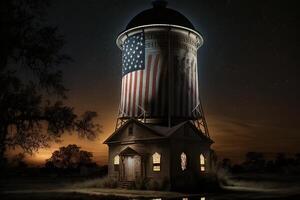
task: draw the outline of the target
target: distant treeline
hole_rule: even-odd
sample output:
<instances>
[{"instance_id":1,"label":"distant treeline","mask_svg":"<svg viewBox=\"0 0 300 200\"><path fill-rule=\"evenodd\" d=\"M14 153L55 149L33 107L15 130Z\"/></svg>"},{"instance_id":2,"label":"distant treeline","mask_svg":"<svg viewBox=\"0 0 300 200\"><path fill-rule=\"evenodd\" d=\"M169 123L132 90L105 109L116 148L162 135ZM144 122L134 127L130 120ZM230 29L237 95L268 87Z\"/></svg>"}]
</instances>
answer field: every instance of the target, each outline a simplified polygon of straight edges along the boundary
<instances>
[{"instance_id":1,"label":"distant treeline","mask_svg":"<svg viewBox=\"0 0 300 200\"><path fill-rule=\"evenodd\" d=\"M57 150L53 152L51 157L45 160L45 165L42 167L29 167L26 162L24 154L21 153L7 160L6 165L7 166L3 169L7 172L3 175L16 176L57 176L64 177L68 176L77 177L101 177L107 175L107 165L101 166L97 165L93 160L93 153L83 150L75 144L70 144L67 146L61 147Z\"/></svg>"},{"instance_id":2,"label":"distant treeline","mask_svg":"<svg viewBox=\"0 0 300 200\"><path fill-rule=\"evenodd\" d=\"M233 164L231 160L227 158L223 159L219 164L219 168L225 169L227 171L233 173L271 173L296 174L300 174L300 153L298 153L293 156L288 156L284 153L277 153L274 159L266 159L264 153L258 152L248 152L245 156L245 160L240 164Z\"/></svg>"}]
</instances>

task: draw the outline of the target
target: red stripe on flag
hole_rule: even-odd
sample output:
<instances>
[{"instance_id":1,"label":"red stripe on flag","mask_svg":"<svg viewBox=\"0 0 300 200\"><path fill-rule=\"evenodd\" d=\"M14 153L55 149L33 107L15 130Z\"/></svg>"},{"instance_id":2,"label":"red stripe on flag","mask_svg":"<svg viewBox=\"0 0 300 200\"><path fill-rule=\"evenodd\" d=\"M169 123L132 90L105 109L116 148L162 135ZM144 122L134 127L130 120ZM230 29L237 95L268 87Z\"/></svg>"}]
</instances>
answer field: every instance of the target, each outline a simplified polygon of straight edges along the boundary
<instances>
[{"instance_id":1,"label":"red stripe on flag","mask_svg":"<svg viewBox=\"0 0 300 200\"><path fill-rule=\"evenodd\" d=\"M132 116L135 116L136 104L136 94L137 80L137 73L139 72L136 71L134 72L133 72L135 77L133 87L133 103L132 107L133 105L132 112Z\"/></svg>"},{"instance_id":2,"label":"red stripe on flag","mask_svg":"<svg viewBox=\"0 0 300 200\"><path fill-rule=\"evenodd\" d=\"M149 55L148 58L146 75L146 79L145 94L144 103L145 103L144 108L147 112L148 110L148 100L149 86L149 82L151 69L151 65L152 55Z\"/></svg>"},{"instance_id":3,"label":"red stripe on flag","mask_svg":"<svg viewBox=\"0 0 300 200\"><path fill-rule=\"evenodd\" d=\"M132 73L129 73L128 75L129 81L128 96L128 105L127 103L128 112L127 112L130 116L131 112L130 114L131 108L131 97L132 93L131 95L132 80Z\"/></svg>"},{"instance_id":4,"label":"red stripe on flag","mask_svg":"<svg viewBox=\"0 0 300 200\"><path fill-rule=\"evenodd\" d=\"M123 115L123 112L122 114L123 110L123 99L124 85L124 77L122 77L121 90L121 99L119 109L119 114Z\"/></svg>"},{"instance_id":5,"label":"red stripe on flag","mask_svg":"<svg viewBox=\"0 0 300 200\"><path fill-rule=\"evenodd\" d=\"M128 90L127 92L128 87L127 84L128 86L127 81L127 76L129 75L125 75L124 80L125 78L125 84L124 82L125 86L125 87L123 99L124 103L123 107L123 111L126 115L127 113L127 96Z\"/></svg>"},{"instance_id":6,"label":"red stripe on flag","mask_svg":"<svg viewBox=\"0 0 300 200\"><path fill-rule=\"evenodd\" d=\"M139 101L138 105L141 106L142 102L143 98L142 100L143 92L142 94L143 88L143 80L144 70L140 70L140 78L139 93ZM140 108L138 109L141 113L142 112ZM139 115L140 115L139 111L138 114Z\"/></svg>"}]
</instances>

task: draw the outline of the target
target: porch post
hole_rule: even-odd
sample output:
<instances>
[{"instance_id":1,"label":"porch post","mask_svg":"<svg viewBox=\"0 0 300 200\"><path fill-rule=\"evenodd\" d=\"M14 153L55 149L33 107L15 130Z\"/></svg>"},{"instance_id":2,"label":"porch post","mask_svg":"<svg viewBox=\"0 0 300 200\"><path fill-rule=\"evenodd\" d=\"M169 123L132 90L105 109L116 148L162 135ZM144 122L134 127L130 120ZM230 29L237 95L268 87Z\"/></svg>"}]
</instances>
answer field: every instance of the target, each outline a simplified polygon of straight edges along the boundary
<instances>
[{"instance_id":1,"label":"porch post","mask_svg":"<svg viewBox=\"0 0 300 200\"><path fill-rule=\"evenodd\" d=\"M121 158L120 168L119 173L119 179L120 181L124 180L124 172L125 174L124 169L125 171L124 162L124 156L120 156Z\"/></svg>"}]
</instances>

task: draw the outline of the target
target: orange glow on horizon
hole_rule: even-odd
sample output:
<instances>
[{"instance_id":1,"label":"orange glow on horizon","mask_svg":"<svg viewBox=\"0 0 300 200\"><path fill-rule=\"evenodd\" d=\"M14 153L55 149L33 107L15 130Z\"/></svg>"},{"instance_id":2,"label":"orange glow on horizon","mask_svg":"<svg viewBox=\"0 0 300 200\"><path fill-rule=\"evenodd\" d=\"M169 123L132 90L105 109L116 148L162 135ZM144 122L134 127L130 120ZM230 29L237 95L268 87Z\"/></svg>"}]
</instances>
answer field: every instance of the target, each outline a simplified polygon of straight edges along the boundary
<instances>
[{"instance_id":1,"label":"orange glow on horizon","mask_svg":"<svg viewBox=\"0 0 300 200\"><path fill-rule=\"evenodd\" d=\"M283 146L278 147L278 143L274 142L269 144L262 143L258 143L257 140L263 140L267 135L262 135L254 137L251 131L247 128L233 123L226 119L208 115L207 120L211 138L216 142L211 146L216 152L220 161L224 158L229 158L234 162L239 162L244 159L246 151L255 151L266 152L266 156L271 155L275 155L276 152L297 152L297 149L292 148L298 145L290 145L297 141L289 141L285 143L287 146ZM84 150L92 152L96 163L100 165L104 165L107 164L108 156L108 150L107 145L103 144L103 142L115 129L116 116L106 115L107 119L100 117L101 125L103 126L103 130L98 139L94 141L90 141L78 138L76 134L63 136L63 142L59 143L53 143L50 148L41 149L32 156L25 156L28 163L32 165L43 165L46 159L50 158L53 151L57 150L60 146L65 146L69 144L76 144ZM263 128L261 128L260 132L264 132Z\"/></svg>"},{"instance_id":2,"label":"orange glow on horizon","mask_svg":"<svg viewBox=\"0 0 300 200\"><path fill-rule=\"evenodd\" d=\"M26 161L31 165L36 165L40 166L44 164L46 159L50 158L53 152L63 146L67 146L69 144L76 144L82 148L84 150L89 151L93 153L93 159L96 163L100 165L104 165L107 164L108 156L108 149L106 145L102 142L114 131L115 127L115 121L114 116L109 117L111 118L103 119L100 115L100 120L99 125L103 126L102 131L102 133L100 133L98 138L94 141L90 141L86 139L82 139L80 138L75 134L72 135L66 134L61 138L63 142L59 143L52 143L49 148L40 149L39 151L35 153L31 156L26 156Z\"/></svg>"}]
</instances>

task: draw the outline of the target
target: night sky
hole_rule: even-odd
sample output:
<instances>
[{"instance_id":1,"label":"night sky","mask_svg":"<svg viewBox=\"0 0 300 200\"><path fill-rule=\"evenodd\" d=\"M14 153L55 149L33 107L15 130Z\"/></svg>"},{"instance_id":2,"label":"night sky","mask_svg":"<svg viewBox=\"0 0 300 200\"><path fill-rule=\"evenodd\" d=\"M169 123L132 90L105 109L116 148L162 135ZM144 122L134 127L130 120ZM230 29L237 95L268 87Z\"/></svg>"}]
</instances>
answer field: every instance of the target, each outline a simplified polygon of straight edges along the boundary
<instances>
[{"instance_id":1,"label":"night sky","mask_svg":"<svg viewBox=\"0 0 300 200\"><path fill-rule=\"evenodd\" d=\"M267 156L279 152L286 152L292 154L300 151L300 116L300 107L299 69L300 59L299 50L300 46L299 39L299 7L296 1L254 0L250 1L230 0L211 1L195 0L169 0L168 7L177 10L186 16L194 25L204 38L204 45L198 50L198 61L200 93L211 137L216 142L213 146L219 157L227 157L239 162L247 150L264 152ZM70 1L52 0L48 12L48 22L57 25L61 33L65 35L67 43L63 51L72 57L73 61L65 66L64 70L66 87L70 90L68 104L75 107L78 112L86 110L96 110L100 116L99 121L103 127L103 132L98 140L93 142L80 140L75 136L66 136L63 143L54 145L49 149L45 149L28 159L33 162L40 162L49 157L52 151L60 146L71 143L77 143L85 149L93 152L97 162L104 165L107 160L107 147L101 143L114 131L120 94L121 78L121 52L115 44L115 40L119 33L124 30L130 19L143 10L152 7L150 0L76 0Z\"/></svg>"}]
</instances>

